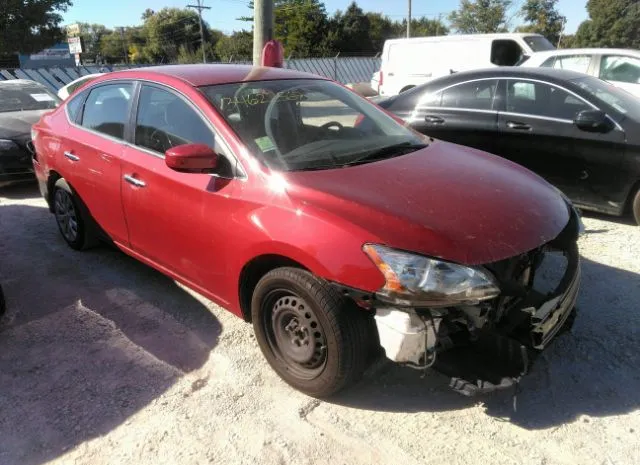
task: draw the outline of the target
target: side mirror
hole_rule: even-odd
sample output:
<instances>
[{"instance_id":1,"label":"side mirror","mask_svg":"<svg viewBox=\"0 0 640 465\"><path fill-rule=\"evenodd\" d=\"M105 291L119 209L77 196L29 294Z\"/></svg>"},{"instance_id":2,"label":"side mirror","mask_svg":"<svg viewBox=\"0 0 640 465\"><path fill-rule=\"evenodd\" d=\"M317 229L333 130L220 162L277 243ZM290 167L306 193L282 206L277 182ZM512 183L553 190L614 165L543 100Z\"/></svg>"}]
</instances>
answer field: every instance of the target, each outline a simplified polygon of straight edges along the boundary
<instances>
[{"instance_id":1,"label":"side mirror","mask_svg":"<svg viewBox=\"0 0 640 465\"><path fill-rule=\"evenodd\" d=\"M212 171L217 167L218 155L208 146L204 144L187 144L173 147L165 152L165 162L168 167L176 171L191 173L203 173Z\"/></svg>"},{"instance_id":2,"label":"side mirror","mask_svg":"<svg viewBox=\"0 0 640 465\"><path fill-rule=\"evenodd\" d=\"M583 110L577 114L574 120L574 124L580 129L587 132L596 132L605 133L610 131L613 129L614 125L607 115L603 111L597 110Z\"/></svg>"}]
</instances>

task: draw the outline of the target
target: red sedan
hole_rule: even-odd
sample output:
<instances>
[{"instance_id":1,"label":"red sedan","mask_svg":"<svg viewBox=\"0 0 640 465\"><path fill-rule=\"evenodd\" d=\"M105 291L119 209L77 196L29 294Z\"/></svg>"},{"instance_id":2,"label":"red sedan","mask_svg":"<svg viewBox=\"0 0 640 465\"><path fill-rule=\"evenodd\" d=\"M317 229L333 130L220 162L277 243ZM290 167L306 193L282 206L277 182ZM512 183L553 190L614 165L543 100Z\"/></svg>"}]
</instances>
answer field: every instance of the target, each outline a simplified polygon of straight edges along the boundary
<instances>
[{"instance_id":1,"label":"red sedan","mask_svg":"<svg viewBox=\"0 0 640 465\"><path fill-rule=\"evenodd\" d=\"M158 67L111 73L90 82L33 127L34 165L42 192L66 242L74 249L85 249L105 238L127 253L192 288L252 324L265 358L285 381L312 396L328 396L357 381L380 346L392 360L421 370L433 366L454 377L454 387L465 394L504 386L527 370L532 358L572 321L580 274L576 241L581 223L570 203L543 179L510 162L476 150L433 140L408 128L370 102L338 84L317 76L280 69L222 65ZM562 257L562 273L549 293L537 290L536 271L547 254Z\"/></svg>"}]
</instances>

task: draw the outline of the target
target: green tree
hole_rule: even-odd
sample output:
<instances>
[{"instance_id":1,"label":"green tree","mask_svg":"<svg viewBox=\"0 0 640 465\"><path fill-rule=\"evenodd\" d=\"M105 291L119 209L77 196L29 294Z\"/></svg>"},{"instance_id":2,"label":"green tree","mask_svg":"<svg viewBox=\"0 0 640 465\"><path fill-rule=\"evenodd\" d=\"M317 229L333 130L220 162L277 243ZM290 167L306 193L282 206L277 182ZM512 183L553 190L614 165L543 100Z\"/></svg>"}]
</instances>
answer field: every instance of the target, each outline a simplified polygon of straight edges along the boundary
<instances>
[{"instance_id":1,"label":"green tree","mask_svg":"<svg viewBox=\"0 0 640 465\"><path fill-rule=\"evenodd\" d=\"M574 47L583 47L640 48L640 3L636 0L590 0L586 3L589 14L589 19L581 24L576 33Z\"/></svg>"},{"instance_id":2,"label":"green tree","mask_svg":"<svg viewBox=\"0 0 640 465\"><path fill-rule=\"evenodd\" d=\"M396 32L396 23L387 17L379 13L374 13L368 12L366 15L368 19L370 27L369 28L369 37L371 44L371 50L375 53L381 52L385 41L395 36Z\"/></svg>"},{"instance_id":3,"label":"green tree","mask_svg":"<svg viewBox=\"0 0 640 465\"><path fill-rule=\"evenodd\" d=\"M80 23L80 36L83 42L83 61L96 61L99 57L102 38L106 35L111 34L113 31L101 24Z\"/></svg>"},{"instance_id":4,"label":"green tree","mask_svg":"<svg viewBox=\"0 0 640 465\"><path fill-rule=\"evenodd\" d=\"M172 63L177 62L181 48L193 52L202 46L199 29L199 18L196 12L188 9L164 8L158 12L145 11L143 16L145 19L142 28L146 43L143 54L152 63ZM208 43L211 36L206 22L204 28L205 43Z\"/></svg>"},{"instance_id":5,"label":"green tree","mask_svg":"<svg viewBox=\"0 0 640 465\"><path fill-rule=\"evenodd\" d=\"M511 0L461 0L460 6L458 10L453 12L449 15L449 20L452 28L459 33L473 34L478 33L486 33L507 32L507 22L506 14L508 9L511 4Z\"/></svg>"},{"instance_id":6,"label":"green tree","mask_svg":"<svg viewBox=\"0 0 640 465\"><path fill-rule=\"evenodd\" d=\"M350 4L345 12L338 11L332 19L330 25L331 33L329 37L330 48L331 48L345 55L367 55L372 53L374 49L370 35L371 26L369 18L358 5L355 1Z\"/></svg>"},{"instance_id":7,"label":"green tree","mask_svg":"<svg viewBox=\"0 0 640 465\"><path fill-rule=\"evenodd\" d=\"M441 19L430 19L426 17L421 17L423 18L412 19L411 24L411 37L422 37L446 35L449 33L449 29ZM396 34L395 32L395 37L406 37L406 19L395 24Z\"/></svg>"},{"instance_id":8,"label":"green tree","mask_svg":"<svg viewBox=\"0 0 640 465\"><path fill-rule=\"evenodd\" d=\"M222 61L227 62L231 60L238 61L251 61L253 54L253 34L245 30L235 32L230 36L224 36L219 39L215 47L215 52L218 58Z\"/></svg>"},{"instance_id":9,"label":"green tree","mask_svg":"<svg viewBox=\"0 0 640 465\"><path fill-rule=\"evenodd\" d=\"M526 22L526 24L516 29L520 32L529 32L541 34L554 44L557 44L563 29L566 18L557 11L557 0L527 0L522 7L520 12Z\"/></svg>"},{"instance_id":10,"label":"green tree","mask_svg":"<svg viewBox=\"0 0 640 465\"><path fill-rule=\"evenodd\" d=\"M562 35L560 39L559 40L559 48L574 48L576 43L575 37L577 36L573 35Z\"/></svg>"},{"instance_id":11,"label":"green tree","mask_svg":"<svg viewBox=\"0 0 640 465\"><path fill-rule=\"evenodd\" d=\"M1 0L0 5L0 53L7 53L20 52L27 53L41 50L64 39L65 35L60 26L62 19L61 12L65 12L72 4L71 0Z\"/></svg>"}]
</instances>

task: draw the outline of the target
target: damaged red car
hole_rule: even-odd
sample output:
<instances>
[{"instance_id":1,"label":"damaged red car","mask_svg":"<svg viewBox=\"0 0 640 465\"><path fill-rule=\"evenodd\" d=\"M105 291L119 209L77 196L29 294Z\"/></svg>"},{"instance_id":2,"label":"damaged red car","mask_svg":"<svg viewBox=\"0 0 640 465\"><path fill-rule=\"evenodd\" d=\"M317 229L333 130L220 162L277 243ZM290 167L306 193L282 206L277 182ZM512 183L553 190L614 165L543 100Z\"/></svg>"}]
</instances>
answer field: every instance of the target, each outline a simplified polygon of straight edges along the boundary
<instances>
[{"instance_id":1,"label":"damaged red car","mask_svg":"<svg viewBox=\"0 0 640 465\"><path fill-rule=\"evenodd\" d=\"M573 321L580 277L577 243L581 222L570 202L540 177L500 157L419 135L373 104L339 84L317 76L287 70L226 65L192 65L159 67L110 73L91 82L33 127L34 165L40 187L65 241L75 249L86 249L106 239L126 253L172 277L252 323L261 351L274 370L289 384L312 396L327 397L356 382L381 348L389 359L420 370L432 367L451 376L454 389L469 395L508 385L527 372L536 355ZM538 285L538 268L551 255L558 257L556 282L545 290Z\"/></svg>"}]
</instances>

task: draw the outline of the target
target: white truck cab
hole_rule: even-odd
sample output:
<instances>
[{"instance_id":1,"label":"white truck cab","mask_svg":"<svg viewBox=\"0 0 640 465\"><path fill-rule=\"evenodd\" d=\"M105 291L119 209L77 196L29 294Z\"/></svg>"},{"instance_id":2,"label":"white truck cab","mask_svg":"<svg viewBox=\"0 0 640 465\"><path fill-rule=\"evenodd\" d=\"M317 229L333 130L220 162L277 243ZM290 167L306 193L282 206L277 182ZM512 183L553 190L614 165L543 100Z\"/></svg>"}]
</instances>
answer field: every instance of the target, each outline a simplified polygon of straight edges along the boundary
<instances>
[{"instance_id":1,"label":"white truck cab","mask_svg":"<svg viewBox=\"0 0 640 465\"><path fill-rule=\"evenodd\" d=\"M481 34L423 37L387 40L383 48L381 69L378 73L377 92L383 96L392 96L441 76L456 72L496 66L514 66L525 57L540 51L552 50L556 48L545 38L539 34L521 33L501 33L499 34Z\"/></svg>"}]
</instances>

